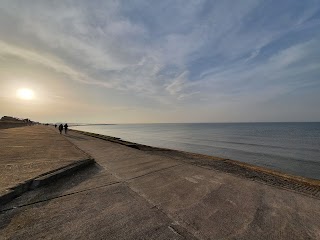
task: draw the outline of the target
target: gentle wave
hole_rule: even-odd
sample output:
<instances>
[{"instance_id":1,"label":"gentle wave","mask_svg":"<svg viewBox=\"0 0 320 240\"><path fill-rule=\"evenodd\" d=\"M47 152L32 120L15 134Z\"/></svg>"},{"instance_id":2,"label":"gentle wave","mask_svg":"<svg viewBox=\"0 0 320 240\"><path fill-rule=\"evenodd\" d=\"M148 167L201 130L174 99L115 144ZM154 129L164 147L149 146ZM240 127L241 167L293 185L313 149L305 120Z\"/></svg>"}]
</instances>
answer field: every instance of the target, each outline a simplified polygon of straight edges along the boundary
<instances>
[{"instance_id":1,"label":"gentle wave","mask_svg":"<svg viewBox=\"0 0 320 240\"><path fill-rule=\"evenodd\" d=\"M92 126L80 126L75 128L81 130L118 137L126 140L154 146L174 149L222 157L237 160L294 174L312 178L320 179L320 123L248 123L212 124L209 123L205 124L135 124Z\"/></svg>"},{"instance_id":2,"label":"gentle wave","mask_svg":"<svg viewBox=\"0 0 320 240\"><path fill-rule=\"evenodd\" d=\"M193 140L206 141L215 142L228 143L241 145L250 146L264 147L269 148L274 148L288 150L292 149L297 150L305 151L309 151L317 153L320 153L320 149L310 148L303 148L289 147L285 147L273 145L258 144L250 143L237 142L231 141L213 140L204 139L188 138L182 138L180 139L184 139L189 140L187 139ZM208 145L211 146L213 145Z\"/></svg>"}]
</instances>

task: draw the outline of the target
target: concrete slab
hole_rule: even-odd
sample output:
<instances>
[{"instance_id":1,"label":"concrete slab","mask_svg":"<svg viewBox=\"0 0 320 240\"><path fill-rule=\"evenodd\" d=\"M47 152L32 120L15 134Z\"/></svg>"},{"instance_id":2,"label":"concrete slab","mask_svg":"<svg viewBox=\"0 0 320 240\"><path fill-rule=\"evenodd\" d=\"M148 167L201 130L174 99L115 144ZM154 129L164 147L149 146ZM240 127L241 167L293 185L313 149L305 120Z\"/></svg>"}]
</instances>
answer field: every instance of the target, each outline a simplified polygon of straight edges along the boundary
<instances>
[{"instance_id":1,"label":"concrete slab","mask_svg":"<svg viewBox=\"0 0 320 240\"><path fill-rule=\"evenodd\" d=\"M131 180L130 185L134 190L168 214L183 226L200 233L203 239L272 239L319 239L320 221L320 203L318 199L311 198L285 190L278 189L270 186L214 171L188 165L184 165ZM261 233L267 234L261 238Z\"/></svg>"},{"instance_id":2,"label":"concrete slab","mask_svg":"<svg viewBox=\"0 0 320 240\"><path fill-rule=\"evenodd\" d=\"M51 127L38 125L36 126L31 126L16 128L4 129L0 130L0 144L1 148L0 153L0 174L1 178L0 185L0 190L12 187L31 178L33 178L43 173L71 163L81 159L87 159L89 156L72 144L65 138L61 136Z\"/></svg>"},{"instance_id":3,"label":"concrete slab","mask_svg":"<svg viewBox=\"0 0 320 240\"><path fill-rule=\"evenodd\" d=\"M78 148L64 137L57 133L52 127L38 125L16 128L4 129L0 130L0 195L2 204L27 190L30 187L36 187L35 184L42 184L50 182L54 178L60 177L68 172L72 172L76 168L80 168L85 165L87 160L90 156ZM48 173L54 171L54 173Z\"/></svg>"},{"instance_id":4,"label":"concrete slab","mask_svg":"<svg viewBox=\"0 0 320 240\"><path fill-rule=\"evenodd\" d=\"M133 192L126 186L122 184L82 192L75 195L70 195L31 205L13 210L1 215L0 226L0 233L3 238L26 239L96 239L185 239L185 237L174 230L174 225L168 217L160 211L149 205L144 199Z\"/></svg>"},{"instance_id":5,"label":"concrete slab","mask_svg":"<svg viewBox=\"0 0 320 240\"><path fill-rule=\"evenodd\" d=\"M79 141L75 138L69 136L77 136L77 133L71 133L68 137L70 140L82 149L90 154L94 154L96 158L99 158L99 164L105 168L113 172L118 178L123 179L129 179L154 172L162 169L166 169L175 166L180 163L173 159L164 158L153 154L149 154L133 148L107 141L93 138L89 136L82 135L83 140ZM84 141L85 138L88 141Z\"/></svg>"},{"instance_id":6,"label":"concrete slab","mask_svg":"<svg viewBox=\"0 0 320 240\"><path fill-rule=\"evenodd\" d=\"M203 161L200 166L196 166L198 159L184 153L177 159L176 155L170 158L170 152L163 155L158 152L144 152L99 140L86 142L72 141L89 152L101 165L108 166L111 171L128 184L132 190L165 213L174 221L200 239L309 239L320 239L320 198L314 198L292 191L267 185L235 174L226 173L202 167ZM138 173L143 161L168 162L174 167L155 170L130 179L123 172L126 166L132 171Z\"/></svg>"},{"instance_id":7,"label":"concrete slab","mask_svg":"<svg viewBox=\"0 0 320 240\"><path fill-rule=\"evenodd\" d=\"M92 189L96 189L112 185L116 183L121 183L118 179L109 172L105 171L99 166L95 164L76 172L73 174L57 180L54 183L44 187L41 187L32 191L25 192L21 197L17 198L6 204L0 207L0 212L8 210L17 208L39 202L45 201L67 195L74 194L79 192L86 191Z\"/></svg>"},{"instance_id":8,"label":"concrete slab","mask_svg":"<svg viewBox=\"0 0 320 240\"><path fill-rule=\"evenodd\" d=\"M197 159L187 154L173 155L150 151L146 152L110 142L71 132L68 139L94 157L97 164L74 175L70 176L44 188L39 188L20 197L0 209L0 237L19 239L49 238L60 239L201 239L320 239L320 199L302 194L298 191L289 191L285 189L264 184L242 175L235 174L236 169L224 172L224 168L217 170L204 168L203 162L197 167Z\"/></svg>"}]
</instances>

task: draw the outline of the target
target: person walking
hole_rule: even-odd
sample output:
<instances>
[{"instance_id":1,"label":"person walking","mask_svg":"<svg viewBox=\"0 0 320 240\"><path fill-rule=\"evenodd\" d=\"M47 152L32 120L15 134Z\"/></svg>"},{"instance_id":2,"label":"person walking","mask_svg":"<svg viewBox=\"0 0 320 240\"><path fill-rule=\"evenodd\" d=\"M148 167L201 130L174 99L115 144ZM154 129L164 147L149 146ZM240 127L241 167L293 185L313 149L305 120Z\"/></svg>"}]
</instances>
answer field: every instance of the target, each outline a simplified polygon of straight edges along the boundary
<instances>
[{"instance_id":1,"label":"person walking","mask_svg":"<svg viewBox=\"0 0 320 240\"><path fill-rule=\"evenodd\" d=\"M59 127L60 134L62 134L63 126L64 125L60 124Z\"/></svg>"},{"instance_id":2,"label":"person walking","mask_svg":"<svg viewBox=\"0 0 320 240\"><path fill-rule=\"evenodd\" d=\"M67 122L64 126L65 134L67 134L68 127Z\"/></svg>"}]
</instances>

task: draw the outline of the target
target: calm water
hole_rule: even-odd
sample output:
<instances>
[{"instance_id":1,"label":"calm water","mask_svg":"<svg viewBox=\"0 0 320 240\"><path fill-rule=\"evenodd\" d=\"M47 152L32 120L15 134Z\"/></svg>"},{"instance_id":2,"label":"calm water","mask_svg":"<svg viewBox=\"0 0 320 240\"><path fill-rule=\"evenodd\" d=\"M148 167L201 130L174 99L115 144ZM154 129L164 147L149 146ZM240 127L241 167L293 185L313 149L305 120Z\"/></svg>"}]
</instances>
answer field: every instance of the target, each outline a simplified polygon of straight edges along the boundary
<instances>
[{"instance_id":1,"label":"calm water","mask_svg":"<svg viewBox=\"0 0 320 240\"><path fill-rule=\"evenodd\" d=\"M312 178L320 179L320 123L193 123L191 124L141 124L86 126L72 127L76 129L117 137L130 141L158 147L168 148L228 158L282 171L285 172Z\"/></svg>"}]
</instances>

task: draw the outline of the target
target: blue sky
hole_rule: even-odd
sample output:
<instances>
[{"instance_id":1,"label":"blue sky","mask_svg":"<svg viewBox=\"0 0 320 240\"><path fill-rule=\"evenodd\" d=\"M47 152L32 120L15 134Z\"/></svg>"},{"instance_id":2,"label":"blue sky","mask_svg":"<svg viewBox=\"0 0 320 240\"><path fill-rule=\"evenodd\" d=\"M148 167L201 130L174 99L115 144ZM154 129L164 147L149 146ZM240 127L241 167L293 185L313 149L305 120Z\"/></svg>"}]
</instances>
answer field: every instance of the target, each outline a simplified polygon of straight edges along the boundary
<instances>
[{"instance_id":1,"label":"blue sky","mask_svg":"<svg viewBox=\"0 0 320 240\"><path fill-rule=\"evenodd\" d=\"M27 1L3 0L0 4L0 87L0 114L28 117L42 121L113 122L214 122L271 121L320 121L320 37L320 0L280 0L204 1L200 0L188 1L142 1ZM23 86L34 90L36 98L31 101L22 101L16 98L14 92Z\"/></svg>"}]
</instances>

